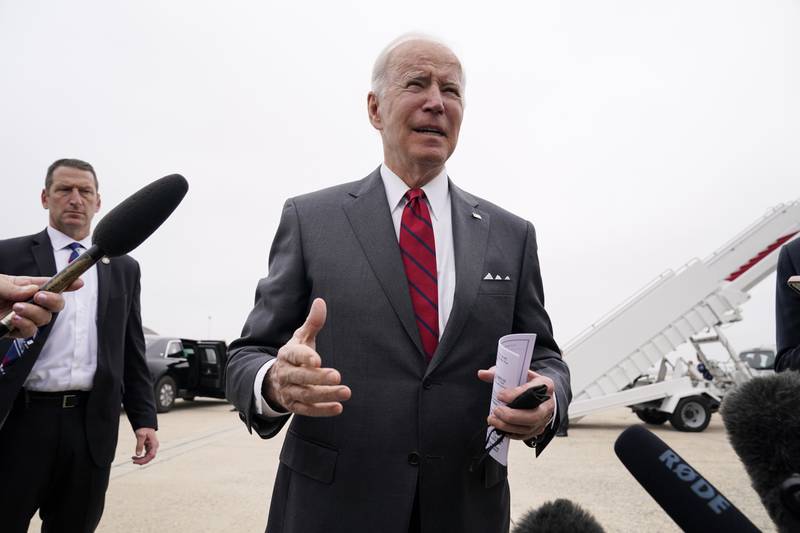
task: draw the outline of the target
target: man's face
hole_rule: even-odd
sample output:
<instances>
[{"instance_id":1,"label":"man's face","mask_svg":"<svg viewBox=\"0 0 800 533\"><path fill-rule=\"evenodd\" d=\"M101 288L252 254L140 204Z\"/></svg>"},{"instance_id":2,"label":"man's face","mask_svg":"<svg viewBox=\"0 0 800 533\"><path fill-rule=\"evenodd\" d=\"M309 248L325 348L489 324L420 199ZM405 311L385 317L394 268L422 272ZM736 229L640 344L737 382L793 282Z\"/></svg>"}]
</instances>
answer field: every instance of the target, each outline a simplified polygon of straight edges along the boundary
<instances>
[{"instance_id":1,"label":"man's face","mask_svg":"<svg viewBox=\"0 0 800 533\"><path fill-rule=\"evenodd\" d=\"M42 206L50 211L49 217L51 226L77 240L85 238L90 233L91 221L101 204L99 195L96 188L93 174L89 171L66 167L57 167L52 174L52 183L48 189L43 190L41 196Z\"/></svg>"},{"instance_id":2,"label":"man's face","mask_svg":"<svg viewBox=\"0 0 800 533\"><path fill-rule=\"evenodd\" d=\"M439 172L455 149L463 116L462 83L462 71L457 58L444 46L424 41L412 41L399 45L392 53L388 67L386 85L382 95L369 94L368 108L372 125L381 132L384 148L384 158L389 167L402 177L414 179L420 171Z\"/></svg>"}]
</instances>

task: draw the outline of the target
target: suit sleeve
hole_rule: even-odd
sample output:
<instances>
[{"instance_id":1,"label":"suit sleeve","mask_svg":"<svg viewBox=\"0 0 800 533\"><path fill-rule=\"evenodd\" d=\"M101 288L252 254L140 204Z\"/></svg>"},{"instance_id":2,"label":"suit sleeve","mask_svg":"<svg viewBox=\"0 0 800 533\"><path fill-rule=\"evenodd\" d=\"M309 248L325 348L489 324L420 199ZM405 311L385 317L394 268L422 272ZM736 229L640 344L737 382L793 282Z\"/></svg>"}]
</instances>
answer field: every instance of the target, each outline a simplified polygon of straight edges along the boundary
<instances>
[{"instance_id":1,"label":"suit sleeve","mask_svg":"<svg viewBox=\"0 0 800 533\"><path fill-rule=\"evenodd\" d=\"M800 295L787 285L787 280L790 276L800 274L800 270L794 260L791 251L797 243L793 242L781 249L778 260L776 284L776 338L777 350L775 364L775 371L792 370L800 370Z\"/></svg>"},{"instance_id":2,"label":"suit sleeve","mask_svg":"<svg viewBox=\"0 0 800 533\"><path fill-rule=\"evenodd\" d=\"M141 318L140 291L140 269L138 263L135 263L135 270L133 278L133 292L125 330L124 359L124 389L122 401L130 423L134 431L143 427L157 429L157 421L152 379L146 363L145 354L146 350Z\"/></svg>"},{"instance_id":3,"label":"suit sleeve","mask_svg":"<svg viewBox=\"0 0 800 533\"><path fill-rule=\"evenodd\" d=\"M244 325L241 337L230 344L226 372L226 395L239 412L240 417L250 431L254 431L263 438L270 438L278 433L290 417L271 418L258 415L256 411L253 390L256 375L261 367L268 361L275 358L279 349L290 339L293 333L303 322L308 309L310 289L305 273L299 218L294 202L290 199L284 206L279 226L270 251L268 276L259 281L256 291L255 304Z\"/></svg>"},{"instance_id":4,"label":"suit sleeve","mask_svg":"<svg viewBox=\"0 0 800 533\"><path fill-rule=\"evenodd\" d=\"M543 450L553 437L557 428L562 424L566 423L569 404L572 398L569 369L561 356L560 350L553 337L551 321L544 307L544 295L537 250L536 237L534 227L528 222L520 284L518 290L514 321L514 331L522 333L535 332L537 336L531 363L531 369L553 380L558 412L555 427L549 426L542 437L537 440L536 447L537 456Z\"/></svg>"}]
</instances>

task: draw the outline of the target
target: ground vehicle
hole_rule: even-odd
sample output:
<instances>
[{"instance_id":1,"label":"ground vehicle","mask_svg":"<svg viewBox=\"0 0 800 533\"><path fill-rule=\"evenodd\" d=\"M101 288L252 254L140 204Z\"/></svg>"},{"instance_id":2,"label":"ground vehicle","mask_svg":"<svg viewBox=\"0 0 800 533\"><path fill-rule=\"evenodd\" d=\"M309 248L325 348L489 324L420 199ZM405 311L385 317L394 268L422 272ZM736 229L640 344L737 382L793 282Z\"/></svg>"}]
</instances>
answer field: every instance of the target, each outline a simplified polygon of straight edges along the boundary
<instances>
[{"instance_id":1,"label":"ground vehicle","mask_svg":"<svg viewBox=\"0 0 800 533\"><path fill-rule=\"evenodd\" d=\"M160 414L168 411L173 407L176 397L191 401L196 396L219 398L225 398L224 375L227 348L224 341L204 340L197 341L189 339L154 335L145 335L147 364L154 382L154 391L157 410Z\"/></svg>"},{"instance_id":2,"label":"ground vehicle","mask_svg":"<svg viewBox=\"0 0 800 533\"><path fill-rule=\"evenodd\" d=\"M727 391L761 373L771 372L761 364L761 354L755 354L753 361L741 358L724 336L722 327L743 319L740 306L749 299L749 292L775 270L780 247L793 239L800 238L800 200L776 206L705 259L694 259L676 271L668 270L565 345L564 358L570 366L573 400L569 407L569 418L574 421L595 411L628 405L645 423L662 424L668 420L677 430L695 432L703 431ZM700 344L720 343L727 354L725 362L705 356ZM694 347L697 363L674 359L676 350L685 345Z\"/></svg>"},{"instance_id":3,"label":"ground vehicle","mask_svg":"<svg viewBox=\"0 0 800 533\"><path fill-rule=\"evenodd\" d=\"M776 355L776 349L774 345L772 346L762 346L745 350L739 353L739 357L743 362L747 363L754 375L766 375L773 374Z\"/></svg>"}]
</instances>

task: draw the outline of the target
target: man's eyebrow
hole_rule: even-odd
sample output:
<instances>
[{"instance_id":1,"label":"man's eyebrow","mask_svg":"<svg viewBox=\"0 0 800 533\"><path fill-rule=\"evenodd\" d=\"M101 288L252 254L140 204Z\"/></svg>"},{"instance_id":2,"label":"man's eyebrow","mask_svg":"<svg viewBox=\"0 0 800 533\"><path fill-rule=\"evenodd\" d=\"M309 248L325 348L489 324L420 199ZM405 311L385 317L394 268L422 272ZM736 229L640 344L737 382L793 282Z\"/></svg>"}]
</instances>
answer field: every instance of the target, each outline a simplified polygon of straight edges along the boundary
<instances>
[{"instance_id":1,"label":"man's eyebrow","mask_svg":"<svg viewBox=\"0 0 800 533\"><path fill-rule=\"evenodd\" d=\"M401 73L400 79L404 80L417 79L426 79L430 78L430 73L420 70L411 70Z\"/></svg>"}]
</instances>

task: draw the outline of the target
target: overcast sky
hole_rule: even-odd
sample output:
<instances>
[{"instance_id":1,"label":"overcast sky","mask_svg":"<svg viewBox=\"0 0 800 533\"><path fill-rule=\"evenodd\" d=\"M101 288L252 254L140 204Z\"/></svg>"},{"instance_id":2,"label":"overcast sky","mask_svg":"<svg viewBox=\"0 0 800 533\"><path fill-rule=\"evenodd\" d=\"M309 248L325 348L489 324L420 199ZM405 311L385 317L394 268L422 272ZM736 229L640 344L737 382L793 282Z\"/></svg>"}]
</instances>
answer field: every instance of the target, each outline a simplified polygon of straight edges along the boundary
<instances>
[{"instance_id":1,"label":"overcast sky","mask_svg":"<svg viewBox=\"0 0 800 533\"><path fill-rule=\"evenodd\" d=\"M224 2L57 2L0 0L0 145L4 206L0 238L39 232L47 221L38 199L47 165L59 157L78 157L92 162L98 171L104 212L150 181L175 171L188 177L191 190L178 210L158 232L132 254L143 266L143 323L164 334L235 339L251 307L257 279L266 275L268 251L285 198L365 176L382 161L380 139L367 120L366 99L372 62L384 45L402 32L419 31L440 36L458 53L467 72L466 109L459 145L447 168L456 184L532 221L536 227L547 301L557 340L562 344L664 271L711 253L773 206L800 197L800 0L600 1L594 0L469 3L452 1ZM757 287L744 309L745 321L727 330L738 349L774 341L774 275Z\"/></svg>"}]
</instances>

